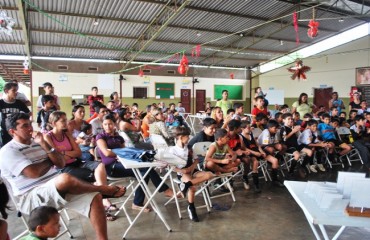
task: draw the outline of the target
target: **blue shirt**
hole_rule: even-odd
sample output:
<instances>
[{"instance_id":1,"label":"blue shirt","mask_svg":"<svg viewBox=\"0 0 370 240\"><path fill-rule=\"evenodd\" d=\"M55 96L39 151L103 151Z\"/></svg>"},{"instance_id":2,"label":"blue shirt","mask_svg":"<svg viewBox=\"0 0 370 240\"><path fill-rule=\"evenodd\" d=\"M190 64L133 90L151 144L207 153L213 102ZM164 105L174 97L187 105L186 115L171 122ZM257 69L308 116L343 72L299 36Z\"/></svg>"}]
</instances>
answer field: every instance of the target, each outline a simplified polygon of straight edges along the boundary
<instances>
[{"instance_id":1,"label":"blue shirt","mask_svg":"<svg viewBox=\"0 0 370 240\"><path fill-rule=\"evenodd\" d=\"M319 123L317 128L323 140L326 141L332 139L336 139L335 134L335 129L331 126L328 124L323 123Z\"/></svg>"}]
</instances>

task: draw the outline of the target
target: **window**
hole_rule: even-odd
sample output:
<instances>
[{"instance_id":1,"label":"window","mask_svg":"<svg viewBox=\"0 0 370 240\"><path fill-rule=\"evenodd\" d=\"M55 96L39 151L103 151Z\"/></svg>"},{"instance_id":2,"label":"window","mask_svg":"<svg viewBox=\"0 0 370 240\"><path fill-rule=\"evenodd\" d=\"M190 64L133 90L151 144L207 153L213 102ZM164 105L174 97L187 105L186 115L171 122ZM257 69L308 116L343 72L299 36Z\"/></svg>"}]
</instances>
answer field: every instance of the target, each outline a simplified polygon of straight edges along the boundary
<instances>
[{"instance_id":1,"label":"window","mask_svg":"<svg viewBox=\"0 0 370 240\"><path fill-rule=\"evenodd\" d=\"M147 97L147 88L145 87L134 87L133 90L133 98L137 98L146 99Z\"/></svg>"}]
</instances>

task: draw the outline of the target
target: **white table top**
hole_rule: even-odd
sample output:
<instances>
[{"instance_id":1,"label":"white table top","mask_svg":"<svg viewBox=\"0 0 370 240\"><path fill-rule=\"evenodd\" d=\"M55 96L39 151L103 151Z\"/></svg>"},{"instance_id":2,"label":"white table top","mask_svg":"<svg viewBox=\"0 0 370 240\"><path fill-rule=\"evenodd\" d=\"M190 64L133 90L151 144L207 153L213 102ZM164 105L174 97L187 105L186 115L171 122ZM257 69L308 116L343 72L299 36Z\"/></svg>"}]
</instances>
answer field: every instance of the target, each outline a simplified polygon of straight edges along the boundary
<instances>
[{"instance_id":1,"label":"white table top","mask_svg":"<svg viewBox=\"0 0 370 240\"><path fill-rule=\"evenodd\" d=\"M156 161L150 162L141 162L130 160L124 158L118 157L118 159L126 169L138 168L157 167L162 168L167 166L168 165L172 166L179 165L183 163L183 160L176 156L170 153L166 152L165 152L160 160L158 154L155 157Z\"/></svg>"},{"instance_id":2,"label":"white table top","mask_svg":"<svg viewBox=\"0 0 370 240\"><path fill-rule=\"evenodd\" d=\"M311 198L304 193L307 183L308 182L284 181L284 184L287 188L297 203L303 210L308 220L309 221L314 224L330 225L335 226L340 226L363 227L370 227L370 218L362 217L351 217L346 214L344 208L342 213L334 212L330 212L330 208L327 210L320 209L315 200Z\"/></svg>"}]
</instances>

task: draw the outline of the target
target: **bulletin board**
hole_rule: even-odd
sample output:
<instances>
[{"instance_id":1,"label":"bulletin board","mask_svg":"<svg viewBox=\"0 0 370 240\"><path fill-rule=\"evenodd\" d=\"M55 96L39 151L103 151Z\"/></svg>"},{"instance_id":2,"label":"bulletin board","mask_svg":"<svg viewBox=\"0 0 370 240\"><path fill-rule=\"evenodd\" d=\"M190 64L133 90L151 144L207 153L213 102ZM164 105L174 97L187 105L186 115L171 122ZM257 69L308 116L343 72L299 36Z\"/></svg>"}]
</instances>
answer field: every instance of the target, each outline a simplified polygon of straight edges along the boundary
<instances>
[{"instance_id":1,"label":"bulletin board","mask_svg":"<svg viewBox=\"0 0 370 240\"><path fill-rule=\"evenodd\" d=\"M284 103L284 90L265 90L267 91L262 91L266 94L266 98L269 102L269 105L276 105L274 104L283 105Z\"/></svg>"},{"instance_id":2,"label":"bulletin board","mask_svg":"<svg viewBox=\"0 0 370 240\"><path fill-rule=\"evenodd\" d=\"M155 97L158 99L172 99L174 98L175 88L175 84L173 83L155 83Z\"/></svg>"},{"instance_id":3,"label":"bulletin board","mask_svg":"<svg viewBox=\"0 0 370 240\"><path fill-rule=\"evenodd\" d=\"M214 85L214 99L216 100L218 99L222 99L222 91L224 90L228 90L229 96L228 94L228 99L231 100L243 100L243 85Z\"/></svg>"}]
</instances>

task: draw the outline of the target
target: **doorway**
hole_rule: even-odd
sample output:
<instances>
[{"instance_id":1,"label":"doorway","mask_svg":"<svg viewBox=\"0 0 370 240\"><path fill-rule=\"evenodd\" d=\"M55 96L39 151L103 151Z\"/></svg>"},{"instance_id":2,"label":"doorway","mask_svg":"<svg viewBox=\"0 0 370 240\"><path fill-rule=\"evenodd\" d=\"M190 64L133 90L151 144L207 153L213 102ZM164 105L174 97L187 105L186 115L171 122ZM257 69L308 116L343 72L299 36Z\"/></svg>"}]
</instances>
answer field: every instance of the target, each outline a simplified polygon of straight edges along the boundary
<instances>
[{"instance_id":1,"label":"doorway","mask_svg":"<svg viewBox=\"0 0 370 240\"><path fill-rule=\"evenodd\" d=\"M206 90L196 90L196 95L195 99L196 105L196 113L200 112L201 111L205 111L206 95Z\"/></svg>"},{"instance_id":2,"label":"doorway","mask_svg":"<svg viewBox=\"0 0 370 240\"><path fill-rule=\"evenodd\" d=\"M191 90L189 89L181 89L181 93L180 91L181 96L181 100L180 100L182 104L183 108L184 107L186 111L186 113L190 113L191 107Z\"/></svg>"},{"instance_id":3,"label":"doorway","mask_svg":"<svg viewBox=\"0 0 370 240\"><path fill-rule=\"evenodd\" d=\"M318 108L321 104L322 105L325 107L326 111L329 111L329 104L328 106L329 100L330 100L332 95L333 89L334 88L330 87L328 88L314 88L314 101L313 99L314 105L316 105Z\"/></svg>"}]
</instances>

